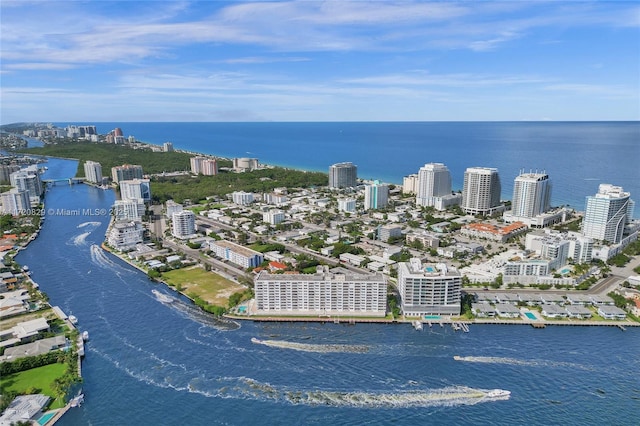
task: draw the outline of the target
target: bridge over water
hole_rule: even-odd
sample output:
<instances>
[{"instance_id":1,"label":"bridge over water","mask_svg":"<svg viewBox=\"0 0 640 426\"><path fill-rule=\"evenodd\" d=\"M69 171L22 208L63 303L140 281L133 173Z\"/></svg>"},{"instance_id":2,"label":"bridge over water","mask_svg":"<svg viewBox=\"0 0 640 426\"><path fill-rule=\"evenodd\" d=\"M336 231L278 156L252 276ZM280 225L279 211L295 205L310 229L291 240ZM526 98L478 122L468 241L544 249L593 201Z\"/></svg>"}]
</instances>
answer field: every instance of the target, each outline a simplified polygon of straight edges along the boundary
<instances>
[{"instance_id":1,"label":"bridge over water","mask_svg":"<svg viewBox=\"0 0 640 426\"><path fill-rule=\"evenodd\" d=\"M63 183L71 185L73 184L80 183L84 183L86 180L86 178L82 177L77 178L73 177L75 178L54 179L44 179L43 182L47 184L49 184L53 186L57 185L59 183Z\"/></svg>"}]
</instances>

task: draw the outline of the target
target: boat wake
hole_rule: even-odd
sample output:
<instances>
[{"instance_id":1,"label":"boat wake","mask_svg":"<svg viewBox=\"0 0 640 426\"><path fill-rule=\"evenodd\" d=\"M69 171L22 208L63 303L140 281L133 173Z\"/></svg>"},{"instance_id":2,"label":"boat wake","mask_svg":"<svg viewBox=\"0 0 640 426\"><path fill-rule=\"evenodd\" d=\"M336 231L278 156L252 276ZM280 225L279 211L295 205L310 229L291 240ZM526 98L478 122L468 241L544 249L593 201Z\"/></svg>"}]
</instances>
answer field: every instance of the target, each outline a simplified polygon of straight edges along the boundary
<instances>
[{"instance_id":1,"label":"boat wake","mask_svg":"<svg viewBox=\"0 0 640 426\"><path fill-rule=\"evenodd\" d=\"M92 233L90 232L85 232L81 234L72 238L72 242L71 240L72 245L77 246L85 245L86 243L86 238Z\"/></svg>"},{"instance_id":2,"label":"boat wake","mask_svg":"<svg viewBox=\"0 0 640 426\"><path fill-rule=\"evenodd\" d=\"M504 357L494 357L472 356L453 356L454 360L466 362L485 363L502 364L526 366L557 367L565 367L585 369L590 369L582 365L566 362L558 362L546 360L519 359Z\"/></svg>"},{"instance_id":3,"label":"boat wake","mask_svg":"<svg viewBox=\"0 0 640 426\"><path fill-rule=\"evenodd\" d=\"M97 221L88 221L90 222L85 222L78 225L77 228L82 228L88 226L92 226L96 227L101 225L101 222Z\"/></svg>"},{"instance_id":4,"label":"boat wake","mask_svg":"<svg viewBox=\"0 0 640 426\"><path fill-rule=\"evenodd\" d=\"M112 271L116 271L116 275L120 272L132 272L132 271L123 267L117 263L110 259L101 247L93 243L90 248L90 253L92 262L97 265L104 269L107 269Z\"/></svg>"},{"instance_id":5,"label":"boat wake","mask_svg":"<svg viewBox=\"0 0 640 426\"><path fill-rule=\"evenodd\" d=\"M293 342L278 340L263 340L252 338L251 340L253 343L260 344L267 346L309 352L328 353L332 352L353 353L365 353L369 351L369 347L365 345L326 344L312 344Z\"/></svg>"}]
</instances>

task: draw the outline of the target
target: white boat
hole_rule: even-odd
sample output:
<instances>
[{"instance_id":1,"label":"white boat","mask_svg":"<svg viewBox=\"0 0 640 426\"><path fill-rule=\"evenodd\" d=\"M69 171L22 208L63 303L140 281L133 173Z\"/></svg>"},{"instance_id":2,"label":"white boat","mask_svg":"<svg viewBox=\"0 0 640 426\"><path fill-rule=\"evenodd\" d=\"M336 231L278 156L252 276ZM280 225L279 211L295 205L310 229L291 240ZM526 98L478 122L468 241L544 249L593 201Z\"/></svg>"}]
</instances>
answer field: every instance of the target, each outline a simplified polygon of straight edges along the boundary
<instances>
[{"instance_id":1,"label":"white boat","mask_svg":"<svg viewBox=\"0 0 640 426\"><path fill-rule=\"evenodd\" d=\"M87 341L89 339L89 335L88 331L83 331L82 333L82 337L83 341Z\"/></svg>"},{"instance_id":2,"label":"white boat","mask_svg":"<svg viewBox=\"0 0 640 426\"><path fill-rule=\"evenodd\" d=\"M485 397L488 398L509 398L511 394L511 392L507 390L497 389L493 389L486 393Z\"/></svg>"},{"instance_id":3,"label":"white boat","mask_svg":"<svg viewBox=\"0 0 640 426\"><path fill-rule=\"evenodd\" d=\"M413 321L413 325L416 330L419 331L423 329L423 325L422 325L421 321L415 320L417 321Z\"/></svg>"},{"instance_id":4,"label":"white boat","mask_svg":"<svg viewBox=\"0 0 640 426\"><path fill-rule=\"evenodd\" d=\"M263 344L263 341L260 340L254 337L252 339L251 337L251 342L254 343L259 344Z\"/></svg>"},{"instance_id":5,"label":"white boat","mask_svg":"<svg viewBox=\"0 0 640 426\"><path fill-rule=\"evenodd\" d=\"M171 303L175 300L173 298L155 289L153 289L152 292L160 302L165 303Z\"/></svg>"},{"instance_id":6,"label":"white boat","mask_svg":"<svg viewBox=\"0 0 640 426\"><path fill-rule=\"evenodd\" d=\"M72 324L74 325L78 323L78 318L73 315L69 315L68 318L71 323Z\"/></svg>"},{"instance_id":7,"label":"white boat","mask_svg":"<svg viewBox=\"0 0 640 426\"><path fill-rule=\"evenodd\" d=\"M84 394L81 393L76 396L77 397L72 398L70 402L69 403L70 407L79 407L84 401Z\"/></svg>"}]
</instances>

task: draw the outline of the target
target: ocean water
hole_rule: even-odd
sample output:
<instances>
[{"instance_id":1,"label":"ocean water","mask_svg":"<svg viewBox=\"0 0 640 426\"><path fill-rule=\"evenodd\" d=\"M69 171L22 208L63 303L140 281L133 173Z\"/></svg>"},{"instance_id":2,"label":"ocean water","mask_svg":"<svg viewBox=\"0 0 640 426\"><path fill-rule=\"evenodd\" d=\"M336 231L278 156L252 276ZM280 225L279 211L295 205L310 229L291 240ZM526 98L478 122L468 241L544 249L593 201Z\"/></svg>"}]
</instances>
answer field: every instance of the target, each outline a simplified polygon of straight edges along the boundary
<instances>
[{"instance_id":1,"label":"ocean water","mask_svg":"<svg viewBox=\"0 0 640 426\"><path fill-rule=\"evenodd\" d=\"M417 332L410 325L242 323L240 329L228 331L186 301L99 247L104 238L108 216L48 215L39 237L17 256L17 261L30 267L33 278L54 304L79 318L79 328L90 332L83 368L85 404L68 412L59 423L63 426L92 425L369 425L549 424L558 425L635 425L640 415L640 330L631 328L624 332L614 327L550 327L540 330L525 326L472 326L469 333L454 332L451 328L436 326ZM47 191L46 209L107 209L114 200L114 193L84 185L59 184ZM50 160L46 177L65 177L77 170L74 161ZM474 396L489 389L508 389L512 394L508 400L483 400ZM163 303L153 295L153 288L177 299L172 304ZM275 347L252 343L252 338L277 341ZM456 362L455 355L471 358Z\"/></svg>"},{"instance_id":2,"label":"ocean water","mask_svg":"<svg viewBox=\"0 0 640 426\"><path fill-rule=\"evenodd\" d=\"M600 182L621 186L640 201L640 122L402 122L290 123L95 123L100 133L106 133L119 126L126 136L133 135L139 140L155 144L171 141L176 148L226 157L256 157L263 163L308 170L328 172L329 165L348 160L358 165L358 177L402 184L402 177L415 172L427 162L443 162L451 170L454 191L462 189L464 171L468 167L497 167L501 178L503 199L511 199L514 179L522 170L548 172L553 185L551 202L555 206L568 205L578 210L585 210L585 196L596 194ZM640 218L640 207L633 215Z\"/></svg>"}]
</instances>

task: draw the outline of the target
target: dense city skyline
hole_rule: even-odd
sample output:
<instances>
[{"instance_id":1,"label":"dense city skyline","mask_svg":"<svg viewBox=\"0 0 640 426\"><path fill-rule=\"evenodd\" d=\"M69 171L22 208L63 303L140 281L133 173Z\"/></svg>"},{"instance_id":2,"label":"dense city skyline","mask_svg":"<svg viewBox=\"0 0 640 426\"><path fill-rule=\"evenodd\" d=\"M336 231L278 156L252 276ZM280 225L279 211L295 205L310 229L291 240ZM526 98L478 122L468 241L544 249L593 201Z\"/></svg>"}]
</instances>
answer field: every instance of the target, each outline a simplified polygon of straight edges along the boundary
<instances>
[{"instance_id":1,"label":"dense city skyline","mask_svg":"<svg viewBox=\"0 0 640 426\"><path fill-rule=\"evenodd\" d=\"M632 2L256 2L1 2L2 84L1 122L34 121L336 121L634 120L640 119L640 39L638 35L640 8Z\"/></svg>"}]
</instances>

